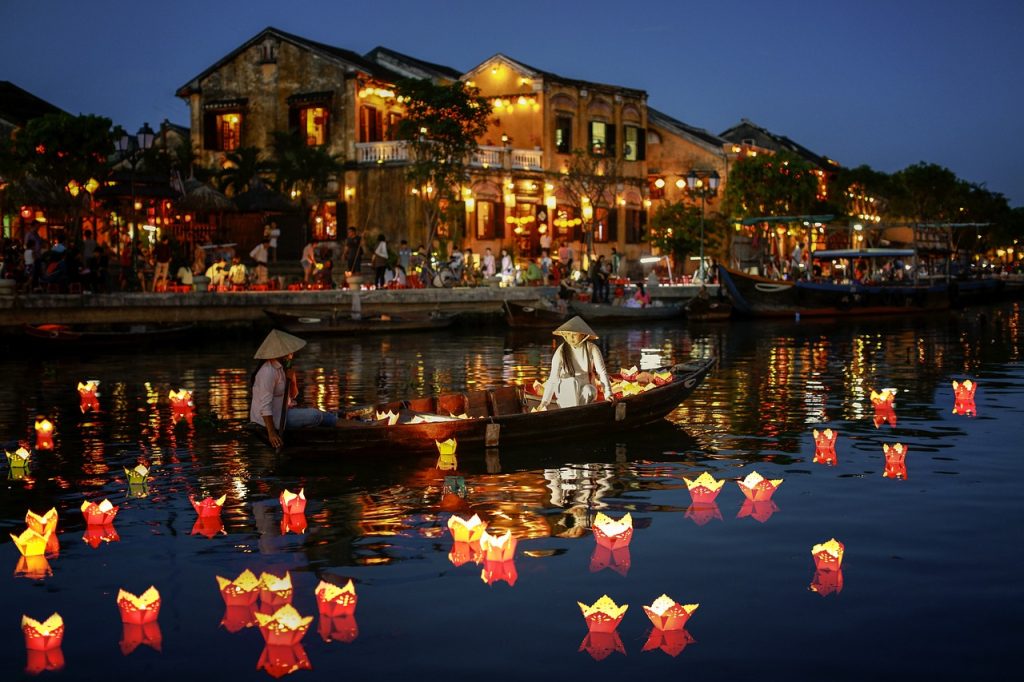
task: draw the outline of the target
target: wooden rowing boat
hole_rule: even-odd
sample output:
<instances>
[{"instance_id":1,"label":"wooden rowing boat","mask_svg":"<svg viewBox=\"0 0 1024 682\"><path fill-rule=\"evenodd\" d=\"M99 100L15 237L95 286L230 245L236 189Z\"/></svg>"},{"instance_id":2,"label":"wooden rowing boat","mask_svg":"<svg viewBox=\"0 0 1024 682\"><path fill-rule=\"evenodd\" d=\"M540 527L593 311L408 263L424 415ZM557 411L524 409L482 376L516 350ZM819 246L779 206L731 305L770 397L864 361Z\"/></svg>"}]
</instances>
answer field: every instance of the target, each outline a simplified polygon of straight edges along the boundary
<instances>
[{"instance_id":1,"label":"wooden rowing boat","mask_svg":"<svg viewBox=\"0 0 1024 682\"><path fill-rule=\"evenodd\" d=\"M504 300L503 304L506 320L509 326L513 328L528 328L553 330L559 326L568 319L568 315L560 311L551 304L547 305L540 303L528 303Z\"/></svg>"},{"instance_id":2,"label":"wooden rowing boat","mask_svg":"<svg viewBox=\"0 0 1024 682\"><path fill-rule=\"evenodd\" d=\"M26 335L49 346L74 348L91 347L124 347L154 342L164 342L186 338L195 328L195 323L179 324L165 324L140 323L134 324L84 325L44 324L27 324L22 327Z\"/></svg>"},{"instance_id":3,"label":"wooden rowing boat","mask_svg":"<svg viewBox=\"0 0 1024 682\"><path fill-rule=\"evenodd\" d=\"M269 310L264 310L265 314L273 320L276 326L290 333L298 335L333 335L422 331L443 329L451 326L455 319L454 315L437 313L390 315L380 314L363 316L357 319L331 312L310 312L294 313Z\"/></svg>"},{"instance_id":4,"label":"wooden rowing boat","mask_svg":"<svg viewBox=\"0 0 1024 682\"><path fill-rule=\"evenodd\" d=\"M641 307L583 302L574 300L569 303L572 310L590 323L617 322L638 322L654 320L682 319L685 304L677 303L660 305L656 304Z\"/></svg>"}]
</instances>

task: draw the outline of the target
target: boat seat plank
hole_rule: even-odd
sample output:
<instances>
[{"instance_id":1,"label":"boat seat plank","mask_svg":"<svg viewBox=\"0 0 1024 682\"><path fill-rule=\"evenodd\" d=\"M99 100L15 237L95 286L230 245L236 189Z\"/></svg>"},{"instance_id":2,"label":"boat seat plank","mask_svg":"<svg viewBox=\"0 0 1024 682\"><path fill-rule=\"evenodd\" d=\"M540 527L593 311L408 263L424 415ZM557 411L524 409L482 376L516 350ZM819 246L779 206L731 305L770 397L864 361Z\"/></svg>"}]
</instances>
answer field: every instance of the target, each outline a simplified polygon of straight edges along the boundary
<instances>
[{"instance_id":1,"label":"boat seat plank","mask_svg":"<svg viewBox=\"0 0 1024 682\"><path fill-rule=\"evenodd\" d=\"M512 385L488 390L488 398L490 406L490 412L492 416L502 416L512 414L519 414L523 412L523 403L520 391L520 387Z\"/></svg>"},{"instance_id":2,"label":"boat seat plank","mask_svg":"<svg viewBox=\"0 0 1024 682\"><path fill-rule=\"evenodd\" d=\"M466 393L466 400L465 411L468 416L473 417L485 417L490 416L488 398L488 393L485 391L474 391Z\"/></svg>"},{"instance_id":3,"label":"boat seat plank","mask_svg":"<svg viewBox=\"0 0 1024 682\"><path fill-rule=\"evenodd\" d=\"M440 414L453 414L457 415L465 413L467 400L466 395L462 393L451 393L438 396L437 401L437 412Z\"/></svg>"},{"instance_id":4,"label":"boat seat plank","mask_svg":"<svg viewBox=\"0 0 1024 682\"><path fill-rule=\"evenodd\" d=\"M411 411L425 413L433 413L437 411L436 402L434 396L427 396L411 399L407 401L407 406Z\"/></svg>"}]
</instances>

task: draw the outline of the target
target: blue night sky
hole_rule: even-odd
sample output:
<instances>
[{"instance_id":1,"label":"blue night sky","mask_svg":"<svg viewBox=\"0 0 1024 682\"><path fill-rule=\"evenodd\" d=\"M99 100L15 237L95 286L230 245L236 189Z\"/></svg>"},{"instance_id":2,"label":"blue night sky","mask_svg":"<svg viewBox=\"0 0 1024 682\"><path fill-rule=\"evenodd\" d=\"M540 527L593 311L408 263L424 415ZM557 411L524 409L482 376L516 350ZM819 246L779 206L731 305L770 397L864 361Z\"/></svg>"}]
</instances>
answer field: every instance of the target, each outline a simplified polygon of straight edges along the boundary
<instances>
[{"instance_id":1,"label":"blue night sky","mask_svg":"<svg viewBox=\"0 0 1024 682\"><path fill-rule=\"evenodd\" d=\"M174 97L175 89L268 25L363 54L378 45L465 71L498 52L559 75L647 90L650 105L688 123L718 134L744 117L850 167L865 164L890 173L922 160L946 166L963 179L1005 194L1013 205L1024 205L1024 39L1024 3L1019 0L861 0L857 2L721 0L708 3L654 0L644 2L466 1L310 2L282 0L141 2L119 1L0 0L0 79L9 80L72 113L100 113L134 131L145 121L188 123L187 105Z\"/></svg>"}]
</instances>

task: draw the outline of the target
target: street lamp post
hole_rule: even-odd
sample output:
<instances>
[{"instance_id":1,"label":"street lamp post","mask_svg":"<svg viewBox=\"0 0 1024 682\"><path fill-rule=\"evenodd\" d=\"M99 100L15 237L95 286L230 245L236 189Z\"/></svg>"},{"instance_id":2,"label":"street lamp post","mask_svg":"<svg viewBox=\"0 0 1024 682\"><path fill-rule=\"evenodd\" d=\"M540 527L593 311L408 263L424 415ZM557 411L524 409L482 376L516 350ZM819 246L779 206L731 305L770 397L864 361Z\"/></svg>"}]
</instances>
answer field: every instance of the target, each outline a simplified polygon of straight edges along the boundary
<instances>
[{"instance_id":1,"label":"street lamp post","mask_svg":"<svg viewBox=\"0 0 1024 682\"><path fill-rule=\"evenodd\" d=\"M138 231L135 186L135 175L138 165L146 151L152 148L155 134L148 124L144 124L133 137L121 128L115 136L115 148L120 159L129 165L130 177L131 210L133 231L132 236L133 243L136 238ZM119 238L118 249L119 254L122 246Z\"/></svg>"},{"instance_id":2,"label":"street lamp post","mask_svg":"<svg viewBox=\"0 0 1024 682\"><path fill-rule=\"evenodd\" d=\"M715 197L721 180L717 171L712 171L691 169L686 177L687 186L691 193L698 193L701 200L701 207L699 269L700 279L703 284L706 279L706 272L704 254L705 199L708 196Z\"/></svg>"}]
</instances>

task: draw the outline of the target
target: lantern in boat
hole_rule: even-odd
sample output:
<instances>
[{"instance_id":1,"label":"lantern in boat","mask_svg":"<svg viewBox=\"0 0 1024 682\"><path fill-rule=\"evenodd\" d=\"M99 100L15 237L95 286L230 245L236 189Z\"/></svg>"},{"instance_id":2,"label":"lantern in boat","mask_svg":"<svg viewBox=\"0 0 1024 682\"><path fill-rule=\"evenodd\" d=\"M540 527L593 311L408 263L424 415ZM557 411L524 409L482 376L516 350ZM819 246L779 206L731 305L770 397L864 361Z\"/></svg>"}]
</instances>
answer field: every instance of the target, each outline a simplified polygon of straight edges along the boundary
<instances>
[{"instance_id":1,"label":"lantern in boat","mask_svg":"<svg viewBox=\"0 0 1024 682\"><path fill-rule=\"evenodd\" d=\"M831 427L819 432L817 429L812 430L816 448L813 462L831 465L835 465L837 461L835 449L835 444L838 434Z\"/></svg>"},{"instance_id":2,"label":"lantern in boat","mask_svg":"<svg viewBox=\"0 0 1024 682\"><path fill-rule=\"evenodd\" d=\"M813 546L811 551L815 564L817 570L822 571L829 570L836 571L841 569L845 548L842 542L833 538L826 542L817 544Z\"/></svg>"},{"instance_id":3,"label":"lantern in boat","mask_svg":"<svg viewBox=\"0 0 1024 682\"><path fill-rule=\"evenodd\" d=\"M84 382L78 382L77 388L80 398L80 408L82 413L89 411L99 411L98 392L99 380L91 379Z\"/></svg>"},{"instance_id":4,"label":"lantern in boat","mask_svg":"<svg viewBox=\"0 0 1024 682\"><path fill-rule=\"evenodd\" d=\"M300 642L313 620L312 616L304 617L290 604L285 604L272 613L268 614L257 611L255 615L259 629L264 638L265 644L291 646Z\"/></svg>"},{"instance_id":5,"label":"lantern in boat","mask_svg":"<svg viewBox=\"0 0 1024 682\"><path fill-rule=\"evenodd\" d=\"M281 534L285 535L289 533L303 534L308 527L308 522L304 513L295 513L293 514L285 513L282 518L281 523Z\"/></svg>"},{"instance_id":6,"label":"lantern in boat","mask_svg":"<svg viewBox=\"0 0 1024 682\"><path fill-rule=\"evenodd\" d=\"M111 523L106 525L87 525L83 535L83 539L91 548L95 549L99 547L101 543L105 543L118 542L120 538L115 528Z\"/></svg>"},{"instance_id":7,"label":"lantern in boat","mask_svg":"<svg viewBox=\"0 0 1024 682\"><path fill-rule=\"evenodd\" d=\"M469 561L473 561L479 564L482 560L479 542L461 542L455 541L449 553L448 557L451 563L456 567L461 566Z\"/></svg>"},{"instance_id":8,"label":"lantern in boat","mask_svg":"<svg viewBox=\"0 0 1024 682\"><path fill-rule=\"evenodd\" d=\"M223 505L226 500L226 495L222 495L219 499L208 496L197 502L195 496L190 494L189 499L192 505L199 516L204 518L215 517L219 517Z\"/></svg>"},{"instance_id":9,"label":"lantern in boat","mask_svg":"<svg viewBox=\"0 0 1024 682\"><path fill-rule=\"evenodd\" d=\"M345 643L350 643L358 637L359 631L357 622L354 615L339 615L341 616L330 617L320 616L318 626L318 633L325 642L330 642L335 641Z\"/></svg>"},{"instance_id":10,"label":"lantern in boat","mask_svg":"<svg viewBox=\"0 0 1024 682\"><path fill-rule=\"evenodd\" d=\"M579 651L586 651L594 660L599 661L603 660L613 653L617 652L622 654L626 654L625 648L617 631L605 632L595 631L591 630L586 636L580 646Z\"/></svg>"},{"instance_id":11,"label":"lantern in boat","mask_svg":"<svg viewBox=\"0 0 1024 682\"><path fill-rule=\"evenodd\" d=\"M159 652L162 647L162 633L158 622L154 620L143 624L123 623L122 638L119 644L123 655L127 656L141 645L146 645Z\"/></svg>"},{"instance_id":12,"label":"lantern in boat","mask_svg":"<svg viewBox=\"0 0 1024 682\"><path fill-rule=\"evenodd\" d=\"M450 438L444 441L434 441L439 451L439 457L436 464L436 468L444 471L451 470L455 470L459 467L456 454L457 442L455 438Z\"/></svg>"},{"instance_id":13,"label":"lantern in boat","mask_svg":"<svg viewBox=\"0 0 1024 682\"><path fill-rule=\"evenodd\" d=\"M279 495L279 501L285 513L289 514L304 513L306 505L306 499L304 495L304 489L300 489L299 493L293 493L286 489Z\"/></svg>"},{"instance_id":14,"label":"lantern in boat","mask_svg":"<svg viewBox=\"0 0 1024 682\"><path fill-rule=\"evenodd\" d=\"M599 511L593 523L592 529L596 542L600 545L612 550L628 546L633 533L633 525L631 516L628 512L617 521Z\"/></svg>"},{"instance_id":15,"label":"lantern in boat","mask_svg":"<svg viewBox=\"0 0 1024 682\"><path fill-rule=\"evenodd\" d=\"M41 555L33 556L20 556L16 565L14 573L14 577L20 577L37 580L43 579L52 575L52 569L46 557Z\"/></svg>"},{"instance_id":16,"label":"lantern in boat","mask_svg":"<svg viewBox=\"0 0 1024 682\"><path fill-rule=\"evenodd\" d=\"M55 506L42 515L36 514L30 510L26 513L25 522L30 529L40 535L50 535L55 531L58 519L58 513Z\"/></svg>"},{"instance_id":17,"label":"lantern in boat","mask_svg":"<svg viewBox=\"0 0 1024 682\"><path fill-rule=\"evenodd\" d=\"M631 557L628 545L622 546L613 550L605 546L596 545L592 554L589 569L593 573L609 568L624 577L627 575L631 565Z\"/></svg>"},{"instance_id":18,"label":"lantern in boat","mask_svg":"<svg viewBox=\"0 0 1024 682\"><path fill-rule=\"evenodd\" d=\"M620 368L619 374L624 381L636 381L640 371L638 367L635 365L629 368Z\"/></svg>"},{"instance_id":19,"label":"lantern in boat","mask_svg":"<svg viewBox=\"0 0 1024 682\"><path fill-rule=\"evenodd\" d=\"M696 479L692 480L684 477L683 479L688 489L694 504L710 504L714 502L722 488L724 484L724 480L717 480L707 472L702 472Z\"/></svg>"},{"instance_id":20,"label":"lantern in boat","mask_svg":"<svg viewBox=\"0 0 1024 682\"><path fill-rule=\"evenodd\" d=\"M715 501L710 503L694 503L689 506L685 512L685 517L692 520L697 526L702 526L713 520L722 520L720 509Z\"/></svg>"},{"instance_id":21,"label":"lantern in boat","mask_svg":"<svg viewBox=\"0 0 1024 682\"><path fill-rule=\"evenodd\" d=\"M816 570L811 583L808 589L824 597L834 593L840 593L843 587L843 573L841 569L836 570Z\"/></svg>"},{"instance_id":22,"label":"lantern in boat","mask_svg":"<svg viewBox=\"0 0 1024 682\"><path fill-rule=\"evenodd\" d=\"M330 617L354 614L358 600L353 581L350 579L345 585L341 587L325 581L321 581L315 590L319 613L323 616Z\"/></svg>"},{"instance_id":23,"label":"lantern in boat","mask_svg":"<svg viewBox=\"0 0 1024 682\"><path fill-rule=\"evenodd\" d=\"M122 623L140 625L153 622L158 618L161 604L161 598L157 589L153 585L143 592L139 597L120 588L116 601L121 615Z\"/></svg>"},{"instance_id":24,"label":"lantern in boat","mask_svg":"<svg viewBox=\"0 0 1024 682\"><path fill-rule=\"evenodd\" d=\"M148 477L150 470L149 466L146 460L140 458L136 466L130 469L125 466L124 470L130 486L143 484L147 483Z\"/></svg>"},{"instance_id":25,"label":"lantern in boat","mask_svg":"<svg viewBox=\"0 0 1024 682\"><path fill-rule=\"evenodd\" d=\"M749 474L741 481L736 481L744 495L750 501L757 502L770 500L775 491L784 479L766 479L755 471Z\"/></svg>"},{"instance_id":26,"label":"lantern in boat","mask_svg":"<svg viewBox=\"0 0 1024 682\"><path fill-rule=\"evenodd\" d=\"M184 420L191 423L193 415L194 403L192 397L192 392L183 388L169 391L169 401L171 409L172 419L175 423Z\"/></svg>"},{"instance_id":27,"label":"lantern in boat","mask_svg":"<svg viewBox=\"0 0 1024 682\"><path fill-rule=\"evenodd\" d=\"M61 647L64 631L64 623L61 616L55 612L42 623L26 615L22 617L21 627L25 637L26 650L45 651Z\"/></svg>"},{"instance_id":28,"label":"lantern in boat","mask_svg":"<svg viewBox=\"0 0 1024 682\"><path fill-rule=\"evenodd\" d=\"M743 502L740 510L737 514L737 518L750 517L759 522L764 523L768 521L774 513L778 512L779 508L773 500L762 500L756 501L748 499Z\"/></svg>"},{"instance_id":29,"label":"lantern in boat","mask_svg":"<svg viewBox=\"0 0 1024 682\"><path fill-rule=\"evenodd\" d=\"M290 572L286 571L283 578L267 572L261 573L260 580L261 584L259 593L260 607L264 611L276 609L291 602L293 595L293 587Z\"/></svg>"},{"instance_id":30,"label":"lantern in boat","mask_svg":"<svg viewBox=\"0 0 1024 682\"><path fill-rule=\"evenodd\" d=\"M649 606L643 606L644 611L656 629L661 630L680 630L684 628L691 615L697 610L700 604L679 604L664 594L659 597Z\"/></svg>"},{"instance_id":31,"label":"lantern in boat","mask_svg":"<svg viewBox=\"0 0 1024 682\"><path fill-rule=\"evenodd\" d=\"M611 632L615 630L628 609L628 605L618 606L608 595L604 595L595 602L589 606L581 602L577 602L587 623L588 629L592 632Z\"/></svg>"},{"instance_id":32,"label":"lantern in boat","mask_svg":"<svg viewBox=\"0 0 1024 682\"><path fill-rule=\"evenodd\" d=\"M883 452L885 459L885 465L883 473L883 477L894 478L907 480L907 472L905 460L908 448L900 443L897 443L891 446L888 444L883 444Z\"/></svg>"},{"instance_id":33,"label":"lantern in boat","mask_svg":"<svg viewBox=\"0 0 1024 682\"><path fill-rule=\"evenodd\" d=\"M455 515L450 516L447 523L448 527L453 539L457 543L470 543L474 544L479 542L487 525L476 513L471 518L467 520Z\"/></svg>"},{"instance_id":34,"label":"lantern in boat","mask_svg":"<svg viewBox=\"0 0 1024 682\"><path fill-rule=\"evenodd\" d=\"M191 535L202 535L208 539L211 539L220 534L227 534L224 529L223 522L219 516L198 516L191 531Z\"/></svg>"},{"instance_id":35,"label":"lantern in boat","mask_svg":"<svg viewBox=\"0 0 1024 682\"><path fill-rule=\"evenodd\" d=\"M246 569L233 581L219 576L215 576L223 599L227 606L250 606L254 604L259 596L262 582L252 571Z\"/></svg>"},{"instance_id":36,"label":"lantern in boat","mask_svg":"<svg viewBox=\"0 0 1024 682\"><path fill-rule=\"evenodd\" d=\"M480 538L480 546L485 561L505 561L513 559L517 543L517 541L507 529L503 535L493 535L484 529Z\"/></svg>"},{"instance_id":37,"label":"lantern in boat","mask_svg":"<svg viewBox=\"0 0 1024 682\"><path fill-rule=\"evenodd\" d=\"M953 413L959 415L976 416L975 393L977 386L972 380L967 379L960 383L953 379L952 384L954 392L954 402Z\"/></svg>"},{"instance_id":38,"label":"lantern in boat","mask_svg":"<svg viewBox=\"0 0 1024 682\"><path fill-rule=\"evenodd\" d=\"M515 585L518 576L516 566L514 560L500 561L494 561L484 560L481 575L481 580L488 585L492 585L496 582L503 581L507 583L510 587Z\"/></svg>"},{"instance_id":39,"label":"lantern in boat","mask_svg":"<svg viewBox=\"0 0 1024 682\"><path fill-rule=\"evenodd\" d=\"M5 452L11 471L18 469L24 471L28 466L31 455L31 451L22 446L13 452L5 450Z\"/></svg>"},{"instance_id":40,"label":"lantern in boat","mask_svg":"<svg viewBox=\"0 0 1024 682\"><path fill-rule=\"evenodd\" d=\"M112 504L108 499L105 499L98 504L90 501L83 502L81 509L87 525L97 525L101 526L111 524L114 520L117 514L119 507Z\"/></svg>"},{"instance_id":41,"label":"lantern in boat","mask_svg":"<svg viewBox=\"0 0 1024 682\"><path fill-rule=\"evenodd\" d=\"M279 678L300 670L311 670L312 666L304 649L299 643L290 646L280 645L265 645L256 666L257 670L265 670L272 678Z\"/></svg>"},{"instance_id":42,"label":"lantern in boat","mask_svg":"<svg viewBox=\"0 0 1024 682\"><path fill-rule=\"evenodd\" d=\"M376 421L385 421L388 426L396 424L400 416L391 410L386 411L388 412L376 411L375 415Z\"/></svg>"},{"instance_id":43,"label":"lantern in boat","mask_svg":"<svg viewBox=\"0 0 1024 682\"><path fill-rule=\"evenodd\" d=\"M44 416L38 416L35 422L36 441L35 450L52 450L54 446L53 442L53 438L55 430L54 424Z\"/></svg>"},{"instance_id":44,"label":"lantern in boat","mask_svg":"<svg viewBox=\"0 0 1024 682\"><path fill-rule=\"evenodd\" d=\"M647 640L642 649L644 651L661 650L672 657L676 657L683 652L688 645L692 644L696 641L691 634L684 628L676 630L661 630L653 628Z\"/></svg>"}]
</instances>

